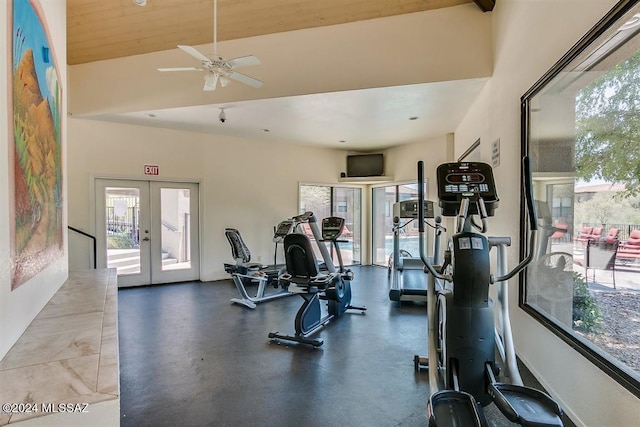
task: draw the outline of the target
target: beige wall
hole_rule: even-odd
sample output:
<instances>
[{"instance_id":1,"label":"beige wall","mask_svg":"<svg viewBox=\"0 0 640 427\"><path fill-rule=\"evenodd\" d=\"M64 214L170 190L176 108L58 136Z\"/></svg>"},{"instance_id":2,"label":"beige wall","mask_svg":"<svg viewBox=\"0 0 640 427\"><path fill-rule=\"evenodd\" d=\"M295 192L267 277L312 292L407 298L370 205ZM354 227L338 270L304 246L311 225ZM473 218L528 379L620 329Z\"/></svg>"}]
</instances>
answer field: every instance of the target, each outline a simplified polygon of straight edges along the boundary
<instances>
[{"instance_id":1,"label":"beige wall","mask_svg":"<svg viewBox=\"0 0 640 427\"><path fill-rule=\"evenodd\" d=\"M275 224L298 213L298 183L346 185L338 183L340 172L344 170L347 151L283 144L278 144L187 132L78 119L69 119L69 224L92 234L96 232L94 218L92 180L98 177L144 179L143 164L160 165L160 180L187 180L200 183L201 225L201 280L216 280L229 277L223 270L223 263L232 261L228 244L223 233L224 227L234 227L240 230L255 259L267 262L273 258L272 232ZM386 173L397 181L416 180L416 160L425 160L428 170L433 170L437 164L444 160L447 136L422 143L401 146L387 151L385 161ZM91 260L87 239L71 239L70 243L69 262L72 269L86 268ZM363 210L364 230L370 216L366 203ZM435 181L430 179L430 192L435 195ZM362 186L364 193L368 194L368 186ZM370 261L366 253L363 262ZM362 246L368 250L367 241Z\"/></svg>"},{"instance_id":2,"label":"beige wall","mask_svg":"<svg viewBox=\"0 0 640 427\"><path fill-rule=\"evenodd\" d=\"M159 164L162 179L193 180L201 183L202 229L201 280L225 278L221 263L230 259L229 249L221 231L227 226L239 227L253 252L265 260L272 256L272 225L297 212L298 182L335 183L344 166L346 152L215 136L76 119L68 121L68 208L70 225L93 232L91 179L96 176L144 179L141 166L146 163ZM494 74L456 132L456 151L451 150L451 136L386 151L387 173L397 181L414 179L415 161L426 160L430 195L435 198L435 183L431 172L437 164L459 154L478 138L482 138L481 157L489 162L490 142L500 137L502 157L496 175L501 203L497 216L492 222L492 234L517 236L519 200L518 182L520 150L520 96L614 4L614 0L567 0L560 2L537 0L500 1L491 15L495 37ZM629 426L640 420L640 406L637 399L517 308L516 284L513 280L511 299L516 342L521 357L565 408L579 425ZM9 292L8 217L5 209L0 211L0 340L1 357L62 282L66 267L55 266L53 278L46 281L39 276L13 293ZM64 46L64 2L46 0L47 19L55 31L56 47ZM86 252L78 244L70 247L69 265L88 260ZM93 112L106 110L114 98L107 97L106 106L88 105L89 99L78 99L79 109ZM0 131L8 135L7 106L0 106ZM8 200L6 174L0 174L0 200ZM7 70L5 44L0 52L0 72L5 77ZM0 151L8 151L6 139L0 138ZM0 9L0 19L6 19L6 9ZM76 70L83 72L100 64ZM79 91L74 96L88 96Z\"/></svg>"},{"instance_id":3,"label":"beige wall","mask_svg":"<svg viewBox=\"0 0 640 427\"><path fill-rule=\"evenodd\" d=\"M2 25L5 34L0 45L0 120L0 171L0 215L0 359L2 359L42 308L65 281L68 273L68 266L65 241L65 255L12 292L11 281L9 227L11 219L7 208L11 204L7 159L9 151L9 144L13 144L13 130L8 102L11 80L11 66L10 62L12 41L11 30ZM66 13L65 0L47 0L41 2L42 10L50 33L63 87L62 118L66 116ZM11 22L8 5L13 2L3 2L0 6L0 22ZM66 137L63 118L62 140L63 144L63 185L66 184L66 162L65 143ZM63 227L66 228L66 221L63 220ZM63 209L64 219L67 211ZM67 199L64 192L62 198Z\"/></svg>"},{"instance_id":4,"label":"beige wall","mask_svg":"<svg viewBox=\"0 0 640 427\"><path fill-rule=\"evenodd\" d=\"M501 205L491 223L491 234L517 236L519 225L519 159L521 154L520 141L520 97L617 2L610 0L577 0L555 1L513 0L498 2L493 13L493 29L495 37L495 55L494 74L456 132L456 155L460 154L469 144L479 137L482 141L481 154L483 160L489 162L491 142L500 137L501 151L500 165L495 171ZM593 426L626 426L637 425L640 418L640 401L517 307L517 280L512 280L510 299L515 340L519 356L571 416L578 425ZM516 261L517 249L513 248L510 261L511 266Z\"/></svg>"},{"instance_id":5,"label":"beige wall","mask_svg":"<svg viewBox=\"0 0 640 427\"><path fill-rule=\"evenodd\" d=\"M297 214L298 182L335 183L343 166L345 153L338 151L283 144L268 143L194 133L76 119L69 122L69 192L69 224L94 234L91 177L117 177L131 179L144 179L143 164L159 165L161 180L186 180L200 183L201 225L201 280L216 280L228 277L223 268L223 263L232 261L229 247L223 232L226 226L240 229L256 260L259 256L265 262L271 259L273 251L272 235L274 226L280 221ZM78 256L86 266L87 252L81 248L76 251L72 246L70 254L70 263L75 263Z\"/></svg>"}]
</instances>

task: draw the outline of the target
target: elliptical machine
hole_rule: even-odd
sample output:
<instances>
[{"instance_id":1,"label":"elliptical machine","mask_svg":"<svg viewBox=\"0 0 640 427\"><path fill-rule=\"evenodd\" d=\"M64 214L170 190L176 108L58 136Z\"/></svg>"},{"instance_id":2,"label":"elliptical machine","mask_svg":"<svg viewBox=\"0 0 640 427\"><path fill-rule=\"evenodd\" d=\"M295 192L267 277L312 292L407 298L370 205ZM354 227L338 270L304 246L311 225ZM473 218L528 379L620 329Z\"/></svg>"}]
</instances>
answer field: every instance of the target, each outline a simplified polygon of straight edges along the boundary
<instances>
[{"instance_id":1,"label":"elliptical machine","mask_svg":"<svg viewBox=\"0 0 640 427\"><path fill-rule=\"evenodd\" d=\"M322 222L322 234L320 239L316 232L317 228L315 215L309 212L311 216L307 219L317 241L327 270L321 273L308 236L304 234L293 233L284 237L284 247L286 263L286 273L280 276L278 280L289 284L288 288L290 293L296 293L302 297L304 301L296 315L294 323L295 335L283 335L278 332L272 332L268 335L270 339L275 340L279 339L298 342L318 347L323 344L323 340L309 337L315 333L328 323L341 317L348 309L362 310L363 314L367 307L351 306L351 290L350 283L354 276L352 271L344 268L338 240L344 228L344 218L336 217L324 218ZM328 241L337 254L340 269L336 270L328 250L324 243ZM327 314L323 316L320 300L327 300Z\"/></svg>"},{"instance_id":2,"label":"elliptical machine","mask_svg":"<svg viewBox=\"0 0 640 427\"><path fill-rule=\"evenodd\" d=\"M487 218L494 214L498 201L492 170L488 164L476 162L448 163L438 166L437 173L439 205L443 216L457 216L457 231L450 240L442 265L434 266L426 256L421 244L421 257L428 273L429 355L428 359L416 357L416 369L420 364L428 366L431 394L427 407L430 426L487 426L482 407L493 401L510 421L526 426L545 427L558 427L563 425L561 420L562 410L550 396L538 390L524 386L518 371L508 312L507 281L525 268L531 261L535 252L536 214L533 204L530 161L526 157L523 161L526 202L530 227L528 256L511 271L506 273L506 249L511 243L510 237L487 237ZM506 376L510 377L511 383L497 383L496 376L500 373L495 361L496 345L506 368ZM418 179L419 199L424 200L424 166L422 160L418 165ZM490 249L497 246L498 277L490 272ZM420 239L424 239L424 207L419 203ZM489 294L490 284L498 285L498 300L495 305ZM445 284L436 289L436 279ZM494 316L494 307L499 307L498 316ZM475 222L474 215L480 216L480 223Z\"/></svg>"}]
</instances>

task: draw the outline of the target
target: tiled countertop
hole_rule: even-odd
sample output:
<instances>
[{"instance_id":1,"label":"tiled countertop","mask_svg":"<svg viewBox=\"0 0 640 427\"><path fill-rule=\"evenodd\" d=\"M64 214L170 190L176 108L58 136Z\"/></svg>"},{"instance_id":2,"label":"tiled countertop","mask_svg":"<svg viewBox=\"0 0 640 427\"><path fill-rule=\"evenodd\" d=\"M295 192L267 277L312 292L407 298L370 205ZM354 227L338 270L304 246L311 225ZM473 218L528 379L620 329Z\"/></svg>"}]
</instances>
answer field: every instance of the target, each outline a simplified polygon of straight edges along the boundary
<instances>
[{"instance_id":1,"label":"tiled countertop","mask_svg":"<svg viewBox=\"0 0 640 427\"><path fill-rule=\"evenodd\" d=\"M54 404L44 409L55 409L59 403L70 404L85 403L87 410L91 412L91 404L119 399L118 335L117 330L117 278L115 269L71 272L68 279L33 321L0 363L0 403L8 402L38 404L38 413L9 415L0 411L0 426L44 415L41 404ZM72 414L80 418L85 414Z\"/></svg>"}]
</instances>

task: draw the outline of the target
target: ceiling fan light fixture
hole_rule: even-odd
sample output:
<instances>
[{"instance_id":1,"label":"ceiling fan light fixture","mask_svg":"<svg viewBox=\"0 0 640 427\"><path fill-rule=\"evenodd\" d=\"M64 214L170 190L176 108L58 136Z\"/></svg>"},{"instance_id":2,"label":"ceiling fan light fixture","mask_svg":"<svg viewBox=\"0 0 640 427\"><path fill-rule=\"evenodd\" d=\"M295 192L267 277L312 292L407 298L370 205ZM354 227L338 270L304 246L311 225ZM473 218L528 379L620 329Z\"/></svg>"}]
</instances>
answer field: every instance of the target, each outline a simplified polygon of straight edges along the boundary
<instances>
[{"instance_id":1,"label":"ceiling fan light fixture","mask_svg":"<svg viewBox=\"0 0 640 427\"><path fill-rule=\"evenodd\" d=\"M215 91L219 80L221 87L226 87L234 80L255 88L261 87L263 82L247 75L240 73L234 70L244 67L258 65L261 63L256 57L252 55L227 60L217 55L217 0L214 0L214 56L210 58L202 53L192 46L186 45L178 45L177 47L189 55L199 60L201 64L200 67L172 67L158 68L158 71L166 72L175 71L205 71L204 82L203 91ZM136 4L142 6L146 4L147 0L131 0Z\"/></svg>"}]
</instances>

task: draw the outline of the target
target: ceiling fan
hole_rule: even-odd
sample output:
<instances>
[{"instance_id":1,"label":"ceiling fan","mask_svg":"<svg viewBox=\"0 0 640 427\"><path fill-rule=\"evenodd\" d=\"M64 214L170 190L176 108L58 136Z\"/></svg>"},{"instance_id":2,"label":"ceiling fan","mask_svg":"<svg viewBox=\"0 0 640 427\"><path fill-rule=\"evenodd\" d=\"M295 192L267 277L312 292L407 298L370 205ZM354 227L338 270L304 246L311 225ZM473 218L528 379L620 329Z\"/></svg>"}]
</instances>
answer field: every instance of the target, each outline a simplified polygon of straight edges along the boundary
<instances>
[{"instance_id":1,"label":"ceiling fan","mask_svg":"<svg viewBox=\"0 0 640 427\"><path fill-rule=\"evenodd\" d=\"M181 50L201 61L201 67L185 67L157 68L158 71L166 72L181 71L202 71L206 72L204 78L205 82L203 90L208 91L212 91L216 89L218 81L222 87L226 87L232 79L256 88L262 87L263 82L234 70L249 66L261 64L260 60L256 57L252 55L227 60L217 55L217 0L214 0L214 56L210 58L200 52L192 46L182 45L176 46Z\"/></svg>"}]
</instances>

